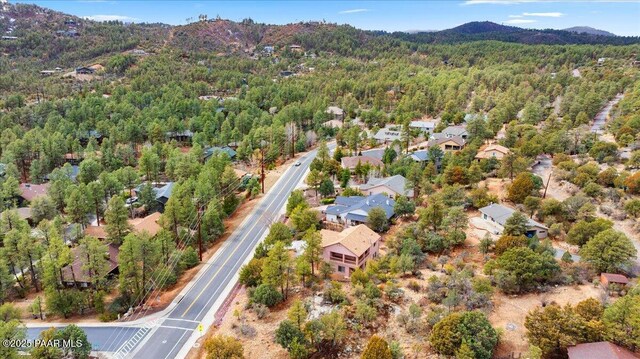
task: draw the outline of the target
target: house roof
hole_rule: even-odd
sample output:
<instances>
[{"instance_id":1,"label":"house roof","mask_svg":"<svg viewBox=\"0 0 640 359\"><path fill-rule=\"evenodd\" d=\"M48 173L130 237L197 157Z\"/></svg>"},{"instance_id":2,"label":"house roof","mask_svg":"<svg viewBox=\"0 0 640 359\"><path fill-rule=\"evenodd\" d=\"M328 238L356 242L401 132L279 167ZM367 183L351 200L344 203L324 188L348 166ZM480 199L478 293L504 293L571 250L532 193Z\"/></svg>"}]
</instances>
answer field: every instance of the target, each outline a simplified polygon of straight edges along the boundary
<instances>
[{"instance_id":1,"label":"house roof","mask_svg":"<svg viewBox=\"0 0 640 359\"><path fill-rule=\"evenodd\" d=\"M393 130L388 127L386 127L379 130L378 131L373 137L374 139L379 140L392 141L401 139L402 135L401 131Z\"/></svg>"},{"instance_id":2,"label":"house roof","mask_svg":"<svg viewBox=\"0 0 640 359\"><path fill-rule=\"evenodd\" d=\"M337 232L324 229L320 231L322 238L322 246L327 247L339 243L351 252L357 257L363 254L374 243L380 239L380 235L375 232L365 225L361 224L346 229L341 232Z\"/></svg>"},{"instance_id":3,"label":"house roof","mask_svg":"<svg viewBox=\"0 0 640 359\"><path fill-rule=\"evenodd\" d=\"M428 150L419 150L412 153L411 153L410 157L415 161L421 162L428 161L429 159L429 154Z\"/></svg>"},{"instance_id":4,"label":"house roof","mask_svg":"<svg viewBox=\"0 0 640 359\"><path fill-rule=\"evenodd\" d=\"M382 178L370 178L368 182L360 187L361 190L368 190L375 187L381 186L385 186L389 188L395 192L409 197L413 197L413 190L406 187L407 179L401 175L394 175L394 176Z\"/></svg>"},{"instance_id":5,"label":"house roof","mask_svg":"<svg viewBox=\"0 0 640 359\"><path fill-rule=\"evenodd\" d=\"M455 143L456 145L461 147L465 145L465 141L462 137L458 136L454 136L452 137L441 137L434 139L433 139L428 143L428 147L431 147L435 145L438 146L444 143L450 142L450 141Z\"/></svg>"},{"instance_id":6,"label":"house roof","mask_svg":"<svg viewBox=\"0 0 640 359\"><path fill-rule=\"evenodd\" d=\"M20 196L26 200L31 201L36 198L42 196L46 195L48 191L50 185L47 183L41 184L37 184L21 183L19 186L20 192Z\"/></svg>"},{"instance_id":7,"label":"house roof","mask_svg":"<svg viewBox=\"0 0 640 359\"><path fill-rule=\"evenodd\" d=\"M77 179L79 172L79 166L77 165L71 165L71 170L68 177L73 181L74 181ZM51 175L51 173L50 173L46 175L45 174L45 179L48 180L50 179Z\"/></svg>"},{"instance_id":8,"label":"house roof","mask_svg":"<svg viewBox=\"0 0 640 359\"><path fill-rule=\"evenodd\" d=\"M153 190L156 195L156 200L165 203L170 199L173 188L175 183L173 182L168 182L161 187L157 187L153 186ZM141 191L142 185L140 185L135 188L135 191L139 193Z\"/></svg>"},{"instance_id":9,"label":"house roof","mask_svg":"<svg viewBox=\"0 0 640 359\"><path fill-rule=\"evenodd\" d=\"M337 115L342 115L344 114L344 110L336 106L329 106L325 112L330 114Z\"/></svg>"},{"instance_id":10,"label":"house roof","mask_svg":"<svg viewBox=\"0 0 640 359\"><path fill-rule=\"evenodd\" d=\"M128 222L134 232L139 234L146 233L153 237L163 229L158 222L161 217L161 213L155 212L145 217L132 219L129 219ZM108 238L108 235L105 224L100 226L87 226L84 231L84 235L92 236L100 239L104 239Z\"/></svg>"},{"instance_id":11,"label":"house roof","mask_svg":"<svg viewBox=\"0 0 640 359\"><path fill-rule=\"evenodd\" d=\"M584 343L568 348L568 355L569 359L638 359L640 357L628 350L607 341L602 342Z\"/></svg>"},{"instance_id":12,"label":"house roof","mask_svg":"<svg viewBox=\"0 0 640 359\"><path fill-rule=\"evenodd\" d=\"M227 146L222 146L224 147L210 147L204 150L204 158L206 159L210 157L215 153L225 153L232 159L237 155L236 151L231 148Z\"/></svg>"},{"instance_id":13,"label":"house roof","mask_svg":"<svg viewBox=\"0 0 640 359\"><path fill-rule=\"evenodd\" d=\"M106 231L106 227L104 225L98 226L90 225L85 228L84 233L86 236L90 236L94 237L98 239L105 239L109 236L108 235Z\"/></svg>"},{"instance_id":14,"label":"house roof","mask_svg":"<svg viewBox=\"0 0 640 359\"><path fill-rule=\"evenodd\" d=\"M169 137L191 137L194 135L192 131L188 130L184 130L186 131L172 131L166 132L166 135Z\"/></svg>"},{"instance_id":15,"label":"house roof","mask_svg":"<svg viewBox=\"0 0 640 359\"><path fill-rule=\"evenodd\" d=\"M601 277L605 278L608 282L613 283L627 284L629 283L629 279L625 276L621 274L603 273L601 273Z\"/></svg>"},{"instance_id":16,"label":"house roof","mask_svg":"<svg viewBox=\"0 0 640 359\"><path fill-rule=\"evenodd\" d=\"M416 121L411 121L409 126L414 128L429 129L433 129L436 127L436 123L433 121L426 121L414 120Z\"/></svg>"},{"instance_id":17,"label":"house roof","mask_svg":"<svg viewBox=\"0 0 640 359\"><path fill-rule=\"evenodd\" d=\"M158 222L161 217L161 213L156 212L142 218L138 218L129 220L129 223L132 227L134 232L139 233L143 233L145 232L152 237L156 235L162 228Z\"/></svg>"},{"instance_id":18,"label":"house roof","mask_svg":"<svg viewBox=\"0 0 640 359\"><path fill-rule=\"evenodd\" d=\"M366 151L361 151L361 155L364 156L374 158L380 160L382 160L384 154L385 148L373 148L375 149L364 150Z\"/></svg>"},{"instance_id":19,"label":"house roof","mask_svg":"<svg viewBox=\"0 0 640 359\"><path fill-rule=\"evenodd\" d=\"M510 149L506 147L502 146L498 144L492 144L485 147L480 148L477 153L476 158L488 158L492 156L488 154L490 153L488 152L494 151L506 154L510 153Z\"/></svg>"},{"instance_id":20,"label":"house roof","mask_svg":"<svg viewBox=\"0 0 640 359\"><path fill-rule=\"evenodd\" d=\"M62 271L64 280L69 282L74 281L75 276L75 282L89 282L90 280L89 272L83 268L85 263L86 257L82 256L79 247L77 247L72 249L72 256L74 259L72 263L64 267ZM113 244L108 244L105 256L108 256L107 265L108 263L108 269L107 273L113 272L118 266L119 247ZM73 275L71 269L73 267Z\"/></svg>"},{"instance_id":21,"label":"house roof","mask_svg":"<svg viewBox=\"0 0 640 359\"><path fill-rule=\"evenodd\" d=\"M343 125L342 121L336 120L330 120L323 123L323 126L331 128L342 128L343 126Z\"/></svg>"},{"instance_id":22,"label":"house roof","mask_svg":"<svg viewBox=\"0 0 640 359\"><path fill-rule=\"evenodd\" d=\"M395 201L382 194L376 194L365 197L361 196L352 196L348 197L340 196L336 197L335 204L326 208L326 214L337 215L346 214L352 216L348 219L362 220L367 218L369 212L372 208L379 207L383 209L387 215L387 219L391 218L395 213L393 208L395 203Z\"/></svg>"},{"instance_id":23,"label":"house roof","mask_svg":"<svg viewBox=\"0 0 640 359\"><path fill-rule=\"evenodd\" d=\"M463 136L469 134L464 126L448 126L441 132L444 134L448 136Z\"/></svg>"},{"instance_id":24,"label":"house roof","mask_svg":"<svg viewBox=\"0 0 640 359\"><path fill-rule=\"evenodd\" d=\"M359 161L362 165L363 164L367 163L373 166L382 166L383 162L380 160L372 157L366 156L353 156L349 157L343 157L341 160L342 167L351 168L355 168Z\"/></svg>"},{"instance_id":25,"label":"house roof","mask_svg":"<svg viewBox=\"0 0 640 359\"><path fill-rule=\"evenodd\" d=\"M516 210L496 203L493 203L488 206L479 209L480 212L490 217L496 222L501 225L504 226L508 218L511 217ZM543 228L548 228L542 224L531 219L528 219L528 225Z\"/></svg>"}]
</instances>

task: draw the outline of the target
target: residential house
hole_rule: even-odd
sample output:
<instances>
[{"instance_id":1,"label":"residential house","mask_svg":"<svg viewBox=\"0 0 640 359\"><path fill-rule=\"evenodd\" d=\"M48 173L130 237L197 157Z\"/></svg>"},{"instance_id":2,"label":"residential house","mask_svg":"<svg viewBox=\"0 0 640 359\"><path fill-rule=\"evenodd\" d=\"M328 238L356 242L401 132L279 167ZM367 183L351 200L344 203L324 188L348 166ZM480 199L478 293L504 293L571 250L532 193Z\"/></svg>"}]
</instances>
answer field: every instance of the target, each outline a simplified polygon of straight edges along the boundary
<instances>
[{"instance_id":1,"label":"residential house","mask_svg":"<svg viewBox=\"0 0 640 359\"><path fill-rule=\"evenodd\" d=\"M303 51L303 50L302 46L294 44L293 45L289 45L289 49L293 52L302 53Z\"/></svg>"},{"instance_id":2,"label":"residential house","mask_svg":"<svg viewBox=\"0 0 640 359\"><path fill-rule=\"evenodd\" d=\"M69 165L70 169L68 173L67 174L69 179L71 179L75 183L79 174L79 166L77 165ZM44 180L49 181L51 176L51 173L44 176ZM63 165L62 169L66 168Z\"/></svg>"},{"instance_id":3,"label":"residential house","mask_svg":"<svg viewBox=\"0 0 640 359\"><path fill-rule=\"evenodd\" d=\"M465 140L462 137L456 136L448 138L446 137L441 137L437 139L433 139L428 142L427 147L431 147L436 146L440 147L442 151L447 152L457 152L462 150L465 144Z\"/></svg>"},{"instance_id":4,"label":"residential house","mask_svg":"<svg viewBox=\"0 0 640 359\"><path fill-rule=\"evenodd\" d=\"M44 76L50 76L56 73L56 71L54 70L44 70L40 71L40 74Z\"/></svg>"},{"instance_id":5,"label":"residential house","mask_svg":"<svg viewBox=\"0 0 640 359\"><path fill-rule=\"evenodd\" d=\"M48 190L50 185L48 183L40 184L21 183L19 186L20 196L23 201L30 202L36 198L42 196L47 195Z\"/></svg>"},{"instance_id":6,"label":"residential house","mask_svg":"<svg viewBox=\"0 0 640 359\"><path fill-rule=\"evenodd\" d=\"M345 116L344 114L344 110L336 106L329 106L325 112L326 113L332 115L334 120L343 121L344 121Z\"/></svg>"},{"instance_id":7,"label":"residential house","mask_svg":"<svg viewBox=\"0 0 640 359\"><path fill-rule=\"evenodd\" d=\"M396 198L399 196L405 196L409 198L414 198L414 192L412 188L407 188L407 179L401 175L394 175L394 176L382 178L370 178L368 182L360 187L360 189L364 195L384 194L392 198Z\"/></svg>"},{"instance_id":8,"label":"residential house","mask_svg":"<svg viewBox=\"0 0 640 359\"><path fill-rule=\"evenodd\" d=\"M371 209L378 207L382 208L385 212L388 220L395 215L394 209L395 201L383 194L374 194L366 197L360 196L349 196L351 197L338 196L333 205L327 207L325 211L325 220L332 223L341 224L348 227L366 223Z\"/></svg>"},{"instance_id":9,"label":"residential house","mask_svg":"<svg viewBox=\"0 0 640 359\"><path fill-rule=\"evenodd\" d=\"M428 134L429 134L433 133L434 129L435 129L436 125L435 121L428 121L414 120L416 121L411 121L409 127L418 130L423 133Z\"/></svg>"},{"instance_id":10,"label":"residential house","mask_svg":"<svg viewBox=\"0 0 640 359\"><path fill-rule=\"evenodd\" d=\"M263 51L263 53L267 56L271 56L274 52L274 46L264 46Z\"/></svg>"},{"instance_id":11,"label":"residential house","mask_svg":"<svg viewBox=\"0 0 640 359\"><path fill-rule=\"evenodd\" d=\"M344 278L347 278L358 268L364 269L368 260L378 257L381 240L381 236L363 224L344 229L342 232L338 232L324 229L320 231L322 237L323 257L324 261L330 264L335 274Z\"/></svg>"},{"instance_id":12,"label":"residential house","mask_svg":"<svg viewBox=\"0 0 640 359\"><path fill-rule=\"evenodd\" d=\"M361 165L368 164L374 167L381 167L384 165L382 161L376 158L365 156L352 156L348 157L343 157L341 160L341 167L354 171L359 162Z\"/></svg>"},{"instance_id":13,"label":"residential house","mask_svg":"<svg viewBox=\"0 0 640 359\"><path fill-rule=\"evenodd\" d=\"M324 127L331 128L337 128L339 129L343 127L343 122L339 120L337 120L333 119L335 120L330 120L325 122L322 124Z\"/></svg>"},{"instance_id":14,"label":"residential house","mask_svg":"<svg viewBox=\"0 0 640 359\"><path fill-rule=\"evenodd\" d=\"M464 139L465 141L468 137L468 133L465 126L461 126L457 125L458 126L449 126L440 132L448 138L456 137L460 137Z\"/></svg>"},{"instance_id":15,"label":"residential house","mask_svg":"<svg viewBox=\"0 0 640 359\"><path fill-rule=\"evenodd\" d=\"M284 77L289 77L294 75L296 74L292 71L287 70L283 71L280 71L279 76Z\"/></svg>"},{"instance_id":16,"label":"residential house","mask_svg":"<svg viewBox=\"0 0 640 359\"><path fill-rule=\"evenodd\" d=\"M85 256L81 255L80 248L77 247L72 249L73 262L62 269L62 274L64 285L68 287L72 287L77 286L81 288L88 288L92 282L92 274L84 267L87 259ZM105 254L108 266L106 275L109 279L115 277L118 273L118 263L119 247L114 244L108 244Z\"/></svg>"},{"instance_id":17,"label":"residential house","mask_svg":"<svg viewBox=\"0 0 640 359\"><path fill-rule=\"evenodd\" d=\"M87 67L79 67L75 69L76 74L94 74L95 70L93 68Z\"/></svg>"},{"instance_id":18,"label":"residential house","mask_svg":"<svg viewBox=\"0 0 640 359\"><path fill-rule=\"evenodd\" d=\"M568 356L569 359L640 359L640 357L627 349L607 341L602 342L584 343L567 348Z\"/></svg>"},{"instance_id":19,"label":"residential house","mask_svg":"<svg viewBox=\"0 0 640 359\"><path fill-rule=\"evenodd\" d=\"M159 187L156 185L154 185L153 190L155 193L155 197L161 209L160 213L164 211L164 207L170 198L174 186L174 182L169 182ZM134 189L136 196L140 197L140 193L142 186L142 184Z\"/></svg>"},{"instance_id":20,"label":"residential house","mask_svg":"<svg viewBox=\"0 0 640 359\"><path fill-rule=\"evenodd\" d=\"M139 218L129 219L128 222L134 234L141 234L145 233L152 237L153 237L162 230L162 226L158 223L161 217L161 213L155 212L147 216ZM103 240L109 239L108 236L105 225L95 226L92 225L85 228L84 233L87 236L91 236Z\"/></svg>"},{"instance_id":21,"label":"residential house","mask_svg":"<svg viewBox=\"0 0 640 359\"><path fill-rule=\"evenodd\" d=\"M510 153L509 149L503 146L496 144L489 144L491 145L481 147L478 152L475 158L479 161L483 159L489 159L494 158L500 160L506 155Z\"/></svg>"},{"instance_id":22,"label":"residential house","mask_svg":"<svg viewBox=\"0 0 640 359\"><path fill-rule=\"evenodd\" d=\"M6 174L6 167L7 165L3 163L0 163L0 177L4 177Z\"/></svg>"},{"instance_id":23,"label":"residential house","mask_svg":"<svg viewBox=\"0 0 640 359\"><path fill-rule=\"evenodd\" d=\"M416 162L427 162L429 159L429 151L427 150L420 150L412 152L409 156L410 158Z\"/></svg>"},{"instance_id":24,"label":"residential house","mask_svg":"<svg viewBox=\"0 0 640 359\"><path fill-rule=\"evenodd\" d=\"M487 122L488 118L488 115L486 114L478 114L466 113L463 120L465 124L469 122L470 121L480 118Z\"/></svg>"},{"instance_id":25,"label":"residential house","mask_svg":"<svg viewBox=\"0 0 640 359\"><path fill-rule=\"evenodd\" d=\"M366 150L360 152L361 156L374 158L379 160L382 161L384 155L385 149L386 148L376 148L372 149Z\"/></svg>"},{"instance_id":26,"label":"residential house","mask_svg":"<svg viewBox=\"0 0 640 359\"><path fill-rule=\"evenodd\" d=\"M203 157L204 161L208 160L214 153L224 153L232 160L234 160L237 154L236 151L231 148L227 146L222 146L224 147L210 147L204 150L203 153Z\"/></svg>"},{"instance_id":27,"label":"residential house","mask_svg":"<svg viewBox=\"0 0 640 359\"><path fill-rule=\"evenodd\" d=\"M194 134L192 131L188 130L183 130L185 131L172 131L166 132L166 136L167 136L169 140L175 140L175 141L184 143L186 142L190 142Z\"/></svg>"},{"instance_id":28,"label":"residential house","mask_svg":"<svg viewBox=\"0 0 640 359\"><path fill-rule=\"evenodd\" d=\"M393 127L387 127L380 129L377 133L372 136L378 143L389 143L397 140L402 141L402 132L397 129L399 128L395 126Z\"/></svg>"},{"instance_id":29,"label":"residential house","mask_svg":"<svg viewBox=\"0 0 640 359\"><path fill-rule=\"evenodd\" d=\"M504 229L504 226L508 218L512 216L515 211L514 209L498 204L493 203L488 206L478 209L482 214L482 219L495 225L497 234L501 234ZM527 230L526 236L531 237L536 236L541 239L546 238L548 234L548 227L531 219L528 219Z\"/></svg>"},{"instance_id":30,"label":"residential house","mask_svg":"<svg viewBox=\"0 0 640 359\"><path fill-rule=\"evenodd\" d=\"M13 36L2 36L2 40L17 40L18 38L19 37Z\"/></svg>"},{"instance_id":31,"label":"residential house","mask_svg":"<svg viewBox=\"0 0 640 359\"><path fill-rule=\"evenodd\" d=\"M622 287L627 285L629 283L629 279L624 275L620 274L606 273L601 273L600 278L600 282L603 287L607 288L611 284L617 285Z\"/></svg>"}]
</instances>

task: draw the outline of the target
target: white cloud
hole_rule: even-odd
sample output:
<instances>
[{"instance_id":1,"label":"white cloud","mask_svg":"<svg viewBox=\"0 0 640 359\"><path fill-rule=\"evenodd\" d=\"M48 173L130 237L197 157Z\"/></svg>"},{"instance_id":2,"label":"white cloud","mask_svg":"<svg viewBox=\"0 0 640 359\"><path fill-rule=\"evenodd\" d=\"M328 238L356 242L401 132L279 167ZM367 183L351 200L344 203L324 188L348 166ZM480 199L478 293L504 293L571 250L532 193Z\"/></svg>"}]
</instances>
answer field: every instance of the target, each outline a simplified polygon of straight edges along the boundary
<instances>
[{"instance_id":1,"label":"white cloud","mask_svg":"<svg viewBox=\"0 0 640 359\"><path fill-rule=\"evenodd\" d=\"M121 15L92 15L84 17L86 18L86 19L103 22L104 21L114 21L133 22L139 20L139 19L127 16Z\"/></svg>"},{"instance_id":2,"label":"white cloud","mask_svg":"<svg viewBox=\"0 0 640 359\"><path fill-rule=\"evenodd\" d=\"M535 23L536 21L537 20L529 19L511 19L509 20L508 20L504 23L511 24L524 24Z\"/></svg>"},{"instance_id":3,"label":"white cloud","mask_svg":"<svg viewBox=\"0 0 640 359\"><path fill-rule=\"evenodd\" d=\"M560 2L560 0L467 0L462 3L462 5L470 5L489 4L508 5L530 3L545 3ZM563 2L573 2L577 3L584 2L609 3L633 3L638 1L636 0L566 0Z\"/></svg>"},{"instance_id":4,"label":"white cloud","mask_svg":"<svg viewBox=\"0 0 640 359\"><path fill-rule=\"evenodd\" d=\"M368 9L361 8L359 9L352 9L340 11L337 13L342 14L346 14L359 13L371 11Z\"/></svg>"},{"instance_id":5,"label":"white cloud","mask_svg":"<svg viewBox=\"0 0 640 359\"><path fill-rule=\"evenodd\" d=\"M532 13L526 12L522 14L523 16L536 17L560 17L564 16L564 14L560 12L540 12Z\"/></svg>"},{"instance_id":6,"label":"white cloud","mask_svg":"<svg viewBox=\"0 0 640 359\"><path fill-rule=\"evenodd\" d=\"M536 2L536 0L467 0L462 4L467 5L492 4L505 5L517 4L524 3Z\"/></svg>"},{"instance_id":7,"label":"white cloud","mask_svg":"<svg viewBox=\"0 0 640 359\"><path fill-rule=\"evenodd\" d=\"M521 18L524 16L522 15L510 15L507 17L512 18Z\"/></svg>"}]
</instances>

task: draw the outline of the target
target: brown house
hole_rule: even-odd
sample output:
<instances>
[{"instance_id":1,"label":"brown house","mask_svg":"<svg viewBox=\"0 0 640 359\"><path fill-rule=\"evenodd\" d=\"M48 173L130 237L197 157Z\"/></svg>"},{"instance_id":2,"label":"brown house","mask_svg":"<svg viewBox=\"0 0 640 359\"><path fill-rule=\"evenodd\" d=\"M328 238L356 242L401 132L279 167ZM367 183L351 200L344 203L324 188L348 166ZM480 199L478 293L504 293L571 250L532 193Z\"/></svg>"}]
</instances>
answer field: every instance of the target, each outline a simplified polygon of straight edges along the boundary
<instances>
[{"instance_id":1,"label":"brown house","mask_svg":"<svg viewBox=\"0 0 640 359\"><path fill-rule=\"evenodd\" d=\"M602 286L606 288L607 287L611 284L617 284L615 285L625 286L629 283L629 279L625 276L620 274L605 273L601 273L600 278L600 282Z\"/></svg>"},{"instance_id":2,"label":"brown house","mask_svg":"<svg viewBox=\"0 0 640 359\"><path fill-rule=\"evenodd\" d=\"M72 287L77 285L82 288L86 288L90 286L92 281L90 272L84 268L87 258L81 255L80 248L76 247L72 251L73 262L62 269L62 275L65 286ZM107 271L107 277L112 277L118 274L118 263L119 247L113 244L109 244L107 247L107 251L105 254L108 266Z\"/></svg>"},{"instance_id":3,"label":"brown house","mask_svg":"<svg viewBox=\"0 0 640 359\"><path fill-rule=\"evenodd\" d=\"M160 212L155 212L145 217L132 219L128 221L134 233L139 234L146 233L152 237L156 235L162 228L158 222L161 216ZM87 226L85 229L84 234L88 236L92 236L101 240L104 240L108 238L105 225L99 226Z\"/></svg>"},{"instance_id":4,"label":"brown house","mask_svg":"<svg viewBox=\"0 0 640 359\"><path fill-rule=\"evenodd\" d=\"M37 184L21 183L19 186L20 193L20 197L26 201L29 202L38 197L46 195L48 191L49 187L49 183L41 184Z\"/></svg>"},{"instance_id":5,"label":"brown house","mask_svg":"<svg viewBox=\"0 0 640 359\"><path fill-rule=\"evenodd\" d=\"M360 162L361 165L368 164L374 167L380 167L384 165L382 161L378 159L372 157L366 156L352 156L350 157L343 157L341 160L341 166L352 171L353 171Z\"/></svg>"},{"instance_id":6,"label":"brown house","mask_svg":"<svg viewBox=\"0 0 640 359\"><path fill-rule=\"evenodd\" d=\"M568 348L568 355L569 359L639 359L640 357L626 349L606 341L604 342L584 343Z\"/></svg>"}]
</instances>

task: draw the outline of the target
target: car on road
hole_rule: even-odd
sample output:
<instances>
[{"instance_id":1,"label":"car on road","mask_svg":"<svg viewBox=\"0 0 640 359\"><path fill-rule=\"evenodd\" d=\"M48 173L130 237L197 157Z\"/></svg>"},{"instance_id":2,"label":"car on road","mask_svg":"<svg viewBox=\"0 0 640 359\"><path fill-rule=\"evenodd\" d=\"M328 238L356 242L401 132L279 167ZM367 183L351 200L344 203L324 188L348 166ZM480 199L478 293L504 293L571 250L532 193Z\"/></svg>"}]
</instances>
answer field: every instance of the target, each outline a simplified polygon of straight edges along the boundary
<instances>
[{"instance_id":1,"label":"car on road","mask_svg":"<svg viewBox=\"0 0 640 359\"><path fill-rule=\"evenodd\" d=\"M296 167L301 165L301 161L300 163L299 161L295 163L294 166L296 166Z\"/></svg>"}]
</instances>

